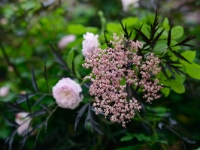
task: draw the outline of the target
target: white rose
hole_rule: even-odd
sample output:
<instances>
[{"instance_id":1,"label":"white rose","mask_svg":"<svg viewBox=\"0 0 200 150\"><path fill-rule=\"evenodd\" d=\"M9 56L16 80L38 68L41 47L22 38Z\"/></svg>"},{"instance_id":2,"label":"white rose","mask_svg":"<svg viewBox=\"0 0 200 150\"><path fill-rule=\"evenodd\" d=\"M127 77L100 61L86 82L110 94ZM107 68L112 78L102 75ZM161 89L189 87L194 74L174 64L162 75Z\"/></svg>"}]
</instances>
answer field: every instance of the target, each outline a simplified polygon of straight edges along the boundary
<instances>
[{"instance_id":1,"label":"white rose","mask_svg":"<svg viewBox=\"0 0 200 150\"><path fill-rule=\"evenodd\" d=\"M30 114L26 112L19 112L21 113L17 113L16 116L15 121L19 126L17 130L17 132L18 134L23 136L26 130L29 128L29 132L31 130L31 126L30 128L29 125L32 119L30 117L26 117Z\"/></svg>"},{"instance_id":2,"label":"white rose","mask_svg":"<svg viewBox=\"0 0 200 150\"><path fill-rule=\"evenodd\" d=\"M59 107L73 109L79 106L79 104L82 100L82 97L79 95L82 90L79 84L76 83L76 82L69 78L64 78L58 81L58 82L53 88L52 93L53 91L53 96L55 99Z\"/></svg>"},{"instance_id":3,"label":"white rose","mask_svg":"<svg viewBox=\"0 0 200 150\"><path fill-rule=\"evenodd\" d=\"M59 49L63 49L70 43L74 41L75 41L76 37L76 36L72 34L73 35L68 35L61 38L61 39L58 43L58 45Z\"/></svg>"},{"instance_id":4,"label":"white rose","mask_svg":"<svg viewBox=\"0 0 200 150\"><path fill-rule=\"evenodd\" d=\"M5 87L1 87L0 90L0 97L4 97L7 96L7 95L9 91L9 87L3 86Z\"/></svg>"},{"instance_id":5,"label":"white rose","mask_svg":"<svg viewBox=\"0 0 200 150\"><path fill-rule=\"evenodd\" d=\"M139 5L138 1L140 0L121 0L123 9L123 11L128 11L130 5L131 6L132 5L134 7L138 7Z\"/></svg>"},{"instance_id":6,"label":"white rose","mask_svg":"<svg viewBox=\"0 0 200 150\"><path fill-rule=\"evenodd\" d=\"M87 56L87 54L93 52L97 47L98 49L99 44L98 39L98 35L95 35L92 33L87 32L87 33L83 35L84 39L82 43L82 52L84 56Z\"/></svg>"}]
</instances>

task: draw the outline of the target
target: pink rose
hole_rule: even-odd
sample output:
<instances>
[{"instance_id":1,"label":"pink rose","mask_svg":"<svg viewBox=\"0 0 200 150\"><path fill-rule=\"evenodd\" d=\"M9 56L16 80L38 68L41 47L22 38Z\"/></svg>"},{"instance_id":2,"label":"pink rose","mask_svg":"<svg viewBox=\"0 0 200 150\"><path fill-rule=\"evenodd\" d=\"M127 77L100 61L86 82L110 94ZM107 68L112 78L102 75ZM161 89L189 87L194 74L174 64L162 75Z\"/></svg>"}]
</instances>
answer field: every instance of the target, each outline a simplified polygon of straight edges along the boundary
<instances>
[{"instance_id":1,"label":"pink rose","mask_svg":"<svg viewBox=\"0 0 200 150\"><path fill-rule=\"evenodd\" d=\"M16 114L15 122L19 125L20 125L17 130L17 132L18 134L23 136L25 131L29 128L29 132L31 130L31 126L30 128L29 125L32 119L30 117L26 117L30 114L26 112L21 112Z\"/></svg>"},{"instance_id":2,"label":"pink rose","mask_svg":"<svg viewBox=\"0 0 200 150\"><path fill-rule=\"evenodd\" d=\"M87 56L87 54L93 52L97 47L98 49L99 44L98 39L98 35L95 35L92 33L87 32L87 33L83 35L84 39L84 41L82 43L82 52L84 56Z\"/></svg>"},{"instance_id":3,"label":"pink rose","mask_svg":"<svg viewBox=\"0 0 200 150\"><path fill-rule=\"evenodd\" d=\"M53 91L53 96L55 99L59 107L73 109L79 106L79 104L82 100L82 97L79 95L82 90L79 84L78 84L74 81L69 78L64 78L58 81L58 82L53 88L52 93Z\"/></svg>"},{"instance_id":4,"label":"pink rose","mask_svg":"<svg viewBox=\"0 0 200 150\"><path fill-rule=\"evenodd\" d=\"M7 95L9 91L9 87L3 86L5 87L1 87L0 90L0 97L4 97L7 96Z\"/></svg>"}]
</instances>

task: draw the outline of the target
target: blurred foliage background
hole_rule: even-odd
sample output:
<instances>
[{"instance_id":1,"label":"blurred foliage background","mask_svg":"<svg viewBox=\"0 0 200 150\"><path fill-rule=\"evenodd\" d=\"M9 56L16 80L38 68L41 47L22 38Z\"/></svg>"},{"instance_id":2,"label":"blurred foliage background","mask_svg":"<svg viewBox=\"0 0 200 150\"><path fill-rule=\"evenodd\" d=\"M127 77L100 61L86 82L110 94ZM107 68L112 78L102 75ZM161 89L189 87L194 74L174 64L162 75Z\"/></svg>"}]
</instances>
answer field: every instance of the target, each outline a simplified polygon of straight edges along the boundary
<instances>
[{"instance_id":1,"label":"blurred foliage background","mask_svg":"<svg viewBox=\"0 0 200 150\"><path fill-rule=\"evenodd\" d=\"M192 50L197 51L196 63L200 63L200 16L200 0L139 0L139 7L132 7L127 11L123 11L121 0L114 0L110 1L106 0L0 0L0 88L5 86L9 88L9 94L0 97L0 149L8 149L4 144L7 137L11 134L14 129L8 126L4 119L5 115L14 120L15 116L5 107L2 102L11 102L16 101L19 93L30 93L34 91L31 84L31 69L34 67L38 85L40 90L44 92L49 90L45 87L44 70L44 65L46 61L50 90L58 79L57 76L63 76L63 71L59 69L54 62L49 43L52 43L59 51L66 60L70 50L73 48L76 53L81 53L83 36L88 31L99 34L101 39L104 39L103 34L103 30L107 28L102 24L102 20L107 23L118 23L118 18L133 17L137 17L140 21L152 23L156 9L158 11L159 19L162 22L166 16L169 19L170 25L180 25L184 27L185 37L189 35L198 35L191 43L195 46ZM90 149L102 150L107 149L128 150L141 149L139 150L158 149L180 150L184 148L189 149L197 149L200 145L200 82L192 78L188 77L185 83L186 90L184 94L179 94L172 92L167 96L155 101L150 105L146 107L145 111L141 113L141 117L136 117L127 126L127 128L123 128L118 124L111 123L102 117L95 117L98 121L101 129L104 134L103 136L91 131L90 127L84 128L84 117L81 121L76 132L74 130L74 123L77 113L71 110L58 109L49 122L47 131L42 130L38 138L37 149L54 150L79 149L83 150ZM61 49L58 44L61 38L72 34L76 36L76 40L70 43L65 47ZM29 150L33 147L36 136L36 133L27 140L23 149ZM14 150L20 149L22 137L15 135L13 146ZM50 103L54 101L51 97L47 97L44 103ZM86 70L82 70L83 74L87 74ZM41 118L35 122L45 119ZM22 106L25 110L27 106Z\"/></svg>"}]
</instances>

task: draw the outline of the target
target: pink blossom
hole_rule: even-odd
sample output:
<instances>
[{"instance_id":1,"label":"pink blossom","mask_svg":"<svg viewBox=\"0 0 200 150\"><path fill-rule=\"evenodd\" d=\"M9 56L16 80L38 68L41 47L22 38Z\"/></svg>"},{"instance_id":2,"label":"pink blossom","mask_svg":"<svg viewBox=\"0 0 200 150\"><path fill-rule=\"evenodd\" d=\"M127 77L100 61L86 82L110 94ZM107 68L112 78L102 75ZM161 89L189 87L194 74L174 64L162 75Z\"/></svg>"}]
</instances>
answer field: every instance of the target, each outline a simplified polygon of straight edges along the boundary
<instances>
[{"instance_id":1,"label":"pink blossom","mask_svg":"<svg viewBox=\"0 0 200 150\"><path fill-rule=\"evenodd\" d=\"M86 55L87 57L88 53L92 53L96 48L98 48L99 43L98 40L98 35L94 35L93 33L87 32L87 33L83 35L84 41L83 39L82 46L82 52L85 57Z\"/></svg>"},{"instance_id":2,"label":"pink blossom","mask_svg":"<svg viewBox=\"0 0 200 150\"><path fill-rule=\"evenodd\" d=\"M0 88L0 97L3 97L7 96L7 95L9 91L9 87L4 86Z\"/></svg>"},{"instance_id":3,"label":"pink blossom","mask_svg":"<svg viewBox=\"0 0 200 150\"><path fill-rule=\"evenodd\" d=\"M55 99L59 107L65 108L74 109L79 106L79 104L82 100L82 96L81 98L80 93L82 90L79 84L72 80L73 79L67 78L62 78L62 79L58 81L58 82L53 88L52 93L53 91L53 96Z\"/></svg>"},{"instance_id":4,"label":"pink blossom","mask_svg":"<svg viewBox=\"0 0 200 150\"><path fill-rule=\"evenodd\" d=\"M162 87L159 83L159 79L154 79L154 76L159 73L161 69L159 65L160 61L158 57L155 57L153 53L150 53L143 56L138 55L138 51L142 48L142 43L138 41L134 42L135 41L124 39L123 35L120 37L113 33L113 41L109 41L113 46L113 48L107 48L103 50L99 48L96 48L93 53L89 53L85 59L85 64L84 62L83 67L88 68L92 68L92 72L84 79L91 79L92 83L89 90L90 95L95 96L95 101L93 105L96 114L103 113L105 117L110 116L110 121L121 123L123 127L135 116L135 110L139 110L142 108L138 102L135 97L128 96L126 88L130 86L136 88L138 87L142 89L143 93L143 98L147 99L147 102L150 102L155 99L158 99L161 95L157 94Z\"/></svg>"},{"instance_id":5,"label":"pink blossom","mask_svg":"<svg viewBox=\"0 0 200 150\"><path fill-rule=\"evenodd\" d=\"M59 49L63 49L66 48L67 45L72 42L75 41L76 37L76 36L72 34L73 35L69 35L62 37L58 43L58 47Z\"/></svg>"},{"instance_id":6,"label":"pink blossom","mask_svg":"<svg viewBox=\"0 0 200 150\"><path fill-rule=\"evenodd\" d=\"M17 130L17 132L18 134L23 136L24 135L26 130L29 128L30 131L31 129L31 127L29 127L30 123L32 119L30 117L26 117L30 114L26 112L19 112L21 113L17 113L16 116L15 121L19 126Z\"/></svg>"}]
</instances>

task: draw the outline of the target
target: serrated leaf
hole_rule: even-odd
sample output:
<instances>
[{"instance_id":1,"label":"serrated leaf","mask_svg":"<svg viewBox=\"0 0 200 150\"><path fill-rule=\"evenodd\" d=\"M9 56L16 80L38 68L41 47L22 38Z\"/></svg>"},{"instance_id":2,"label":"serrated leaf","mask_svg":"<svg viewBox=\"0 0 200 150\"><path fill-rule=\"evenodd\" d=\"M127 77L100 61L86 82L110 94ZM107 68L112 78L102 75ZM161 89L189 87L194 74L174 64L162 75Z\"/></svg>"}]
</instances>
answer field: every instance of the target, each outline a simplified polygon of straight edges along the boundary
<instances>
[{"instance_id":1,"label":"serrated leaf","mask_svg":"<svg viewBox=\"0 0 200 150\"><path fill-rule=\"evenodd\" d=\"M47 120L44 124L45 132L46 134L48 123L48 122Z\"/></svg>"},{"instance_id":2,"label":"serrated leaf","mask_svg":"<svg viewBox=\"0 0 200 150\"><path fill-rule=\"evenodd\" d=\"M163 64L161 64L161 70L163 74L167 79L168 80L170 80L169 76L166 71L165 66L164 68Z\"/></svg>"},{"instance_id":3,"label":"serrated leaf","mask_svg":"<svg viewBox=\"0 0 200 150\"><path fill-rule=\"evenodd\" d=\"M18 103L4 102L5 105L11 109L8 110L12 111L17 112L23 112L24 111L20 106Z\"/></svg>"},{"instance_id":4,"label":"serrated leaf","mask_svg":"<svg viewBox=\"0 0 200 150\"><path fill-rule=\"evenodd\" d=\"M21 145L21 149L19 150L22 150L26 141L27 140L30 127L30 123L28 127L22 134L24 136L21 142L20 141Z\"/></svg>"},{"instance_id":5,"label":"serrated leaf","mask_svg":"<svg viewBox=\"0 0 200 150\"><path fill-rule=\"evenodd\" d=\"M165 29L162 29L153 40L152 43L153 43L152 47L156 46L155 45L158 41L158 40L161 36Z\"/></svg>"},{"instance_id":6,"label":"serrated leaf","mask_svg":"<svg viewBox=\"0 0 200 150\"><path fill-rule=\"evenodd\" d=\"M5 117L4 119L6 123L10 126L16 127L20 127L19 126L16 122L9 119Z\"/></svg>"},{"instance_id":7,"label":"serrated leaf","mask_svg":"<svg viewBox=\"0 0 200 150\"><path fill-rule=\"evenodd\" d=\"M63 69L64 67L64 70L71 72L68 67L64 60L63 59L60 55L54 48L52 44L50 42L51 51L55 58L55 61L60 64Z\"/></svg>"},{"instance_id":8,"label":"serrated leaf","mask_svg":"<svg viewBox=\"0 0 200 150\"><path fill-rule=\"evenodd\" d=\"M148 44L149 44L149 40L147 36L141 31L135 28L134 29L137 33L137 34L141 36L144 41ZM142 28L144 27L142 26L141 26Z\"/></svg>"},{"instance_id":9,"label":"serrated leaf","mask_svg":"<svg viewBox=\"0 0 200 150\"><path fill-rule=\"evenodd\" d=\"M33 87L36 92L39 92L38 86L36 80L34 70L34 68L32 68L32 83Z\"/></svg>"},{"instance_id":10,"label":"serrated leaf","mask_svg":"<svg viewBox=\"0 0 200 150\"><path fill-rule=\"evenodd\" d=\"M122 28L124 32L124 35L127 39L129 34L128 33L127 27L127 24L125 22L125 27L123 24L120 18L118 18Z\"/></svg>"},{"instance_id":11,"label":"serrated leaf","mask_svg":"<svg viewBox=\"0 0 200 150\"><path fill-rule=\"evenodd\" d=\"M175 51L181 50L181 47L179 46L173 46L176 45L178 42L175 40L171 40L171 45L170 43L171 48Z\"/></svg>"},{"instance_id":12,"label":"serrated leaf","mask_svg":"<svg viewBox=\"0 0 200 150\"><path fill-rule=\"evenodd\" d=\"M89 105L88 110L88 114L85 120L85 129L87 125L87 121L88 123L89 121L92 128L93 129L98 132L98 133L103 135L103 134L97 127L99 124L94 120L91 112L91 107L89 102L89 104L88 107Z\"/></svg>"},{"instance_id":13,"label":"serrated leaf","mask_svg":"<svg viewBox=\"0 0 200 150\"><path fill-rule=\"evenodd\" d=\"M32 118L35 117L45 114L46 114L46 111L44 110L38 110L40 111L36 111L28 115L28 117Z\"/></svg>"},{"instance_id":14,"label":"serrated leaf","mask_svg":"<svg viewBox=\"0 0 200 150\"><path fill-rule=\"evenodd\" d=\"M31 107L30 102L28 96L28 94L24 94L26 95L26 100L29 111L30 113L31 111Z\"/></svg>"},{"instance_id":15,"label":"serrated leaf","mask_svg":"<svg viewBox=\"0 0 200 150\"><path fill-rule=\"evenodd\" d=\"M20 104L26 101L27 97L30 99L32 97L38 94L22 94L20 95L19 96L19 97L16 102L16 103Z\"/></svg>"},{"instance_id":16,"label":"serrated leaf","mask_svg":"<svg viewBox=\"0 0 200 150\"><path fill-rule=\"evenodd\" d=\"M187 46L194 47L192 45L188 44L186 44L186 43L195 38L197 37L195 36L190 36L192 35L189 36L177 44L173 46L178 46L178 45L183 46Z\"/></svg>"},{"instance_id":17,"label":"serrated leaf","mask_svg":"<svg viewBox=\"0 0 200 150\"><path fill-rule=\"evenodd\" d=\"M175 54L177 58L178 57L180 59L185 61L191 64L191 62L189 61L179 53L175 51L171 50L171 52Z\"/></svg>"},{"instance_id":18,"label":"serrated leaf","mask_svg":"<svg viewBox=\"0 0 200 150\"><path fill-rule=\"evenodd\" d=\"M139 33L137 32L135 37L134 37L133 41L136 41L138 39L139 35ZM144 24L141 24L139 29L137 30L141 31L141 29L143 25ZM134 28L133 27L133 29L134 29Z\"/></svg>"},{"instance_id":19,"label":"serrated leaf","mask_svg":"<svg viewBox=\"0 0 200 150\"><path fill-rule=\"evenodd\" d=\"M89 103L86 104L77 112L78 114L76 118L75 124L74 128L76 132L76 130L77 126L83 114L88 107Z\"/></svg>"},{"instance_id":20,"label":"serrated leaf","mask_svg":"<svg viewBox=\"0 0 200 150\"><path fill-rule=\"evenodd\" d=\"M43 95L34 103L33 108L35 106L42 101L45 96L46 98L46 94Z\"/></svg>"},{"instance_id":21,"label":"serrated leaf","mask_svg":"<svg viewBox=\"0 0 200 150\"><path fill-rule=\"evenodd\" d=\"M166 66L174 78L176 78L175 75L175 73L171 66L171 64L170 66L167 62L166 65Z\"/></svg>"},{"instance_id":22,"label":"serrated leaf","mask_svg":"<svg viewBox=\"0 0 200 150\"><path fill-rule=\"evenodd\" d=\"M171 35L172 37L171 32L171 26L168 32L167 43L168 46L172 45L171 44L171 40L172 39Z\"/></svg>"},{"instance_id":23,"label":"serrated leaf","mask_svg":"<svg viewBox=\"0 0 200 150\"><path fill-rule=\"evenodd\" d=\"M34 143L33 150L35 150L38 139L41 129L40 127L37 133L36 138Z\"/></svg>"},{"instance_id":24,"label":"serrated leaf","mask_svg":"<svg viewBox=\"0 0 200 150\"><path fill-rule=\"evenodd\" d=\"M12 145L15 134L16 136L17 130L13 131L13 132L10 137L7 138L6 143L8 142L9 147L8 150L11 150L12 149Z\"/></svg>"},{"instance_id":25,"label":"serrated leaf","mask_svg":"<svg viewBox=\"0 0 200 150\"><path fill-rule=\"evenodd\" d=\"M39 105L50 114L52 110L51 109L51 108L42 104Z\"/></svg>"},{"instance_id":26,"label":"serrated leaf","mask_svg":"<svg viewBox=\"0 0 200 150\"><path fill-rule=\"evenodd\" d=\"M107 47L112 47L112 45L108 40L106 36L106 31L104 31L104 35L105 41L107 45Z\"/></svg>"},{"instance_id":27,"label":"serrated leaf","mask_svg":"<svg viewBox=\"0 0 200 150\"><path fill-rule=\"evenodd\" d=\"M31 130L29 133L29 135L33 134L37 129L41 129L43 125L43 121L42 123L38 124L32 129Z\"/></svg>"},{"instance_id":28,"label":"serrated leaf","mask_svg":"<svg viewBox=\"0 0 200 150\"><path fill-rule=\"evenodd\" d=\"M45 56L44 59L45 59L44 64L44 75L47 88L49 91L50 92L49 84L48 81L47 68L47 63L46 62L47 58L46 57L48 56Z\"/></svg>"}]
</instances>

